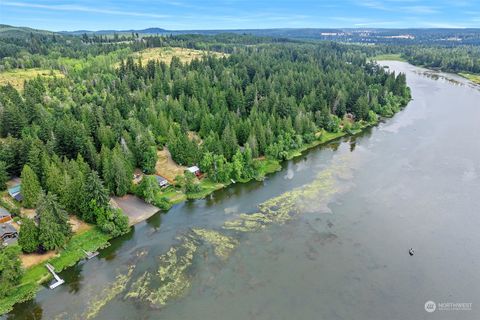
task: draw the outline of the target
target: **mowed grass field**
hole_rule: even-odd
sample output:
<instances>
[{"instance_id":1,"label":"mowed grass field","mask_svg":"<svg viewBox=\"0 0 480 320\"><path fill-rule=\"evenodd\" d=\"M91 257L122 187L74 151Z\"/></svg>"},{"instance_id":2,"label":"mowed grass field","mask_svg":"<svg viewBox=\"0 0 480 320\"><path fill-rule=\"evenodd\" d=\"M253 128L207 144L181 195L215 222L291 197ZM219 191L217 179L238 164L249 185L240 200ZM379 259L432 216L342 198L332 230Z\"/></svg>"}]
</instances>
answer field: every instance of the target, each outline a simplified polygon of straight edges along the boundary
<instances>
[{"instance_id":1,"label":"mowed grass field","mask_svg":"<svg viewBox=\"0 0 480 320\"><path fill-rule=\"evenodd\" d=\"M372 58L372 60L379 61L407 61L400 55L402 54L381 54L383 55L378 55Z\"/></svg>"},{"instance_id":2,"label":"mowed grass field","mask_svg":"<svg viewBox=\"0 0 480 320\"><path fill-rule=\"evenodd\" d=\"M477 84L480 84L480 75L465 73L460 73L458 74L465 78L466 78L473 82Z\"/></svg>"},{"instance_id":3,"label":"mowed grass field","mask_svg":"<svg viewBox=\"0 0 480 320\"><path fill-rule=\"evenodd\" d=\"M0 87L9 83L18 90L23 90L24 81L29 80L38 76L47 77L63 77L64 75L57 70L50 70L44 69L33 68L29 69L15 69L7 71L0 72Z\"/></svg>"},{"instance_id":4,"label":"mowed grass field","mask_svg":"<svg viewBox=\"0 0 480 320\"><path fill-rule=\"evenodd\" d=\"M183 63L187 63L195 59L200 59L206 55L212 55L216 57L225 57L229 54L224 53L209 51L191 49L174 47L162 47L160 48L150 48L134 53L133 56L136 59L140 58L144 66L149 60L157 60L169 64L174 56L178 57Z\"/></svg>"}]
</instances>

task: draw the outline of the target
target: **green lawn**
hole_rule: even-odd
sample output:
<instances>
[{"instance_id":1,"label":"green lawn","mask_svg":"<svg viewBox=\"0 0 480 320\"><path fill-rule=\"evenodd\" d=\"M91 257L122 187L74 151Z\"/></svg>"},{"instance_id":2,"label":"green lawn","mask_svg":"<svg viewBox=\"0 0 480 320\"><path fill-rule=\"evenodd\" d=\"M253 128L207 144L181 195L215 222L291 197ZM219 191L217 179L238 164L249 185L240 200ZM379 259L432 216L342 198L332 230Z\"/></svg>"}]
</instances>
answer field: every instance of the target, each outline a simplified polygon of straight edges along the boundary
<instances>
[{"instance_id":1,"label":"green lawn","mask_svg":"<svg viewBox=\"0 0 480 320\"><path fill-rule=\"evenodd\" d=\"M372 57L372 60L379 61L381 60L386 61L407 61L403 58L402 58L401 54L381 54L383 55L378 55L374 57Z\"/></svg>"},{"instance_id":2,"label":"green lawn","mask_svg":"<svg viewBox=\"0 0 480 320\"><path fill-rule=\"evenodd\" d=\"M61 250L60 255L47 261L54 266L55 270L59 272L67 268L76 264L79 260L83 259L85 255L82 250L91 251L95 251L107 245L108 241L111 237L95 227L95 228L85 231L72 237L63 250ZM39 288L40 284L51 279L51 275L45 267L46 262L34 266L26 270L23 276L20 284L13 292L13 294L0 300L0 315L10 311L15 303L26 301L34 297Z\"/></svg>"},{"instance_id":3,"label":"green lawn","mask_svg":"<svg viewBox=\"0 0 480 320\"><path fill-rule=\"evenodd\" d=\"M463 73L459 73L459 75L477 84L480 84L480 75L475 74Z\"/></svg>"},{"instance_id":4,"label":"green lawn","mask_svg":"<svg viewBox=\"0 0 480 320\"><path fill-rule=\"evenodd\" d=\"M223 188L229 184L218 183L211 180L207 177L208 178L203 178L200 182L200 191L196 193L191 193L186 196L190 199L198 199L203 198L211 193L215 191Z\"/></svg>"},{"instance_id":5,"label":"green lawn","mask_svg":"<svg viewBox=\"0 0 480 320\"><path fill-rule=\"evenodd\" d=\"M263 159L261 160L256 160L257 176L258 179L262 179L264 177L268 174L281 170L281 165L279 161L275 159Z\"/></svg>"},{"instance_id":6,"label":"green lawn","mask_svg":"<svg viewBox=\"0 0 480 320\"><path fill-rule=\"evenodd\" d=\"M176 187L170 186L169 187L161 191L161 197L162 197L166 198L171 205L184 201L188 197L181 191L174 188Z\"/></svg>"}]
</instances>

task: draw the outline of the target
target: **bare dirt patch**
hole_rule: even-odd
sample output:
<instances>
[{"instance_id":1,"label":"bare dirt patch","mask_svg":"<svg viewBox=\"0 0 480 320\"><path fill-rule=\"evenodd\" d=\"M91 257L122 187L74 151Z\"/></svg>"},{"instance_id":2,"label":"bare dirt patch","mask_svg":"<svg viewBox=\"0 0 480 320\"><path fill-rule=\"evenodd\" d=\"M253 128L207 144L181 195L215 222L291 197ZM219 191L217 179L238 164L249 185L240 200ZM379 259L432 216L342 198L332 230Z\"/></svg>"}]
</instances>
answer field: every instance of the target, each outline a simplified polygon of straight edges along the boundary
<instances>
[{"instance_id":1,"label":"bare dirt patch","mask_svg":"<svg viewBox=\"0 0 480 320\"><path fill-rule=\"evenodd\" d=\"M8 188L10 188L19 184L21 184L21 178L17 177L11 179L6 183Z\"/></svg>"},{"instance_id":2,"label":"bare dirt patch","mask_svg":"<svg viewBox=\"0 0 480 320\"><path fill-rule=\"evenodd\" d=\"M24 268L28 268L32 266L36 265L56 256L58 254L54 251L50 251L42 254L35 253L29 254L21 254L20 257L22 264Z\"/></svg>"},{"instance_id":3,"label":"bare dirt patch","mask_svg":"<svg viewBox=\"0 0 480 320\"><path fill-rule=\"evenodd\" d=\"M88 230L92 228L92 225L89 224L81 220L77 217L73 215L72 214L69 218L69 222L72 228L72 231L77 234Z\"/></svg>"},{"instance_id":4,"label":"bare dirt patch","mask_svg":"<svg viewBox=\"0 0 480 320\"><path fill-rule=\"evenodd\" d=\"M188 131L188 136L189 140L194 141L199 145L203 144L203 141L197 133L193 131Z\"/></svg>"},{"instance_id":5,"label":"bare dirt patch","mask_svg":"<svg viewBox=\"0 0 480 320\"><path fill-rule=\"evenodd\" d=\"M166 147L162 150L157 152L158 159L156 165L156 174L161 176L167 179L171 185L173 184L176 176L179 175L183 175L185 170L188 169L184 166L181 166L174 162L172 158L170 153Z\"/></svg>"},{"instance_id":6,"label":"bare dirt patch","mask_svg":"<svg viewBox=\"0 0 480 320\"><path fill-rule=\"evenodd\" d=\"M20 208L20 212L22 217L31 218L29 219L34 219L36 215L36 211L37 210L33 209L22 208L24 207Z\"/></svg>"}]
</instances>

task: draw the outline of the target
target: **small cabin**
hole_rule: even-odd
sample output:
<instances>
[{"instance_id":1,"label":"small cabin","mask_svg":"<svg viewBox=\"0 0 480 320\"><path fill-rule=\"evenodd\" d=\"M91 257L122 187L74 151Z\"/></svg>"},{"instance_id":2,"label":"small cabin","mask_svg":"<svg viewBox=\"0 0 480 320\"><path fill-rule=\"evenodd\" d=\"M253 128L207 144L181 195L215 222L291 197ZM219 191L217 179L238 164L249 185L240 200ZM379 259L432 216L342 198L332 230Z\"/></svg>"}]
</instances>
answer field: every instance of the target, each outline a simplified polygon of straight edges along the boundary
<instances>
[{"instance_id":1,"label":"small cabin","mask_svg":"<svg viewBox=\"0 0 480 320\"><path fill-rule=\"evenodd\" d=\"M201 178L201 172L199 168L197 167L199 166L192 166L188 168L187 167L187 171L192 173L199 178L200 176Z\"/></svg>"},{"instance_id":2,"label":"small cabin","mask_svg":"<svg viewBox=\"0 0 480 320\"><path fill-rule=\"evenodd\" d=\"M157 175L155 176L157 181L157 182L159 186L163 188L169 186L169 183L167 179L161 176Z\"/></svg>"},{"instance_id":3,"label":"small cabin","mask_svg":"<svg viewBox=\"0 0 480 320\"><path fill-rule=\"evenodd\" d=\"M0 225L0 241L2 241L4 245L7 245L16 242L18 237L18 232L11 224L7 223L3 223L1 224Z\"/></svg>"},{"instance_id":4,"label":"small cabin","mask_svg":"<svg viewBox=\"0 0 480 320\"><path fill-rule=\"evenodd\" d=\"M4 223L12 221L12 218L10 213L5 209L1 207L0 208L0 223Z\"/></svg>"},{"instance_id":5,"label":"small cabin","mask_svg":"<svg viewBox=\"0 0 480 320\"><path fill-rule=\"evenodd\" d=\"M14 199L18 201L22 201L23 199L23 197L21 193L21 185L19 184L13 187L8 189L8 192L10 196Z\"/></svg>"}]
</instances>

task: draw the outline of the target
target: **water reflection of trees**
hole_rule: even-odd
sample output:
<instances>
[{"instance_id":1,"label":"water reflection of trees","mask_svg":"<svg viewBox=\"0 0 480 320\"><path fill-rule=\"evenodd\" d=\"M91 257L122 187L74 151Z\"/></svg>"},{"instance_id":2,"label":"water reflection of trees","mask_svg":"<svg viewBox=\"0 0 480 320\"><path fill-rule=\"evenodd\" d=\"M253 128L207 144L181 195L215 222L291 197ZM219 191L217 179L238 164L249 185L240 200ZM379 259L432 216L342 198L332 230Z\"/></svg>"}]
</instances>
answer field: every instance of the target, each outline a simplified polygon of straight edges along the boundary
<instances>
[{"instance_id":1,"label":"water reflection of trees","mask_svg":"<svg viewBox=\"0 0 480 320\"><path fill-rule=\"evenodd\" d=\"M158 212L146 220L146 223L156 231L161 228L160 227L162 222L162 213L160 212Z\"/></svg>"},{"instance_id":2,"label":"water reflection of trees","mask_svg":"<svg viewBox=\"0 0 480 320\"><path fill-rule=\"evenodd\" d=\"M119 237L115 238L110 241L110 245L106 248L99 251L100 253L98 257L101 259L109 260L113 260L116 256L116 252L126 243L134 237L135 229L135 227L132 227L130 232L126 234Z\"/></svg>"},{"instance_id":3,"label":"water reflection of trees","mask_svg":"<svg viewBox=\"0 0 480 320\"><path fill-rule=\"evenodd\" d=\"M24 320L28 320L32 319L34 320L38 320L43 318L43 310L40 304L34 299L16 305L12 312L8 314L6 319L11 320L19 320L17 319Z\"/></svg>"},{"instance_id":4,"label":"water reflection of trees","mask_svg":"<svg viewBox=\"0 0 480 320\"><path fill-rule=\"evenodd\" d=\"M81 283L84 279L82 271L83 267L83 263L77 263L77 264L61 273L61 277L65 280L65 282L68 286L69 293L73 293L74 294L78 292L81 288Z\"/></svg>"}]
</instances>

